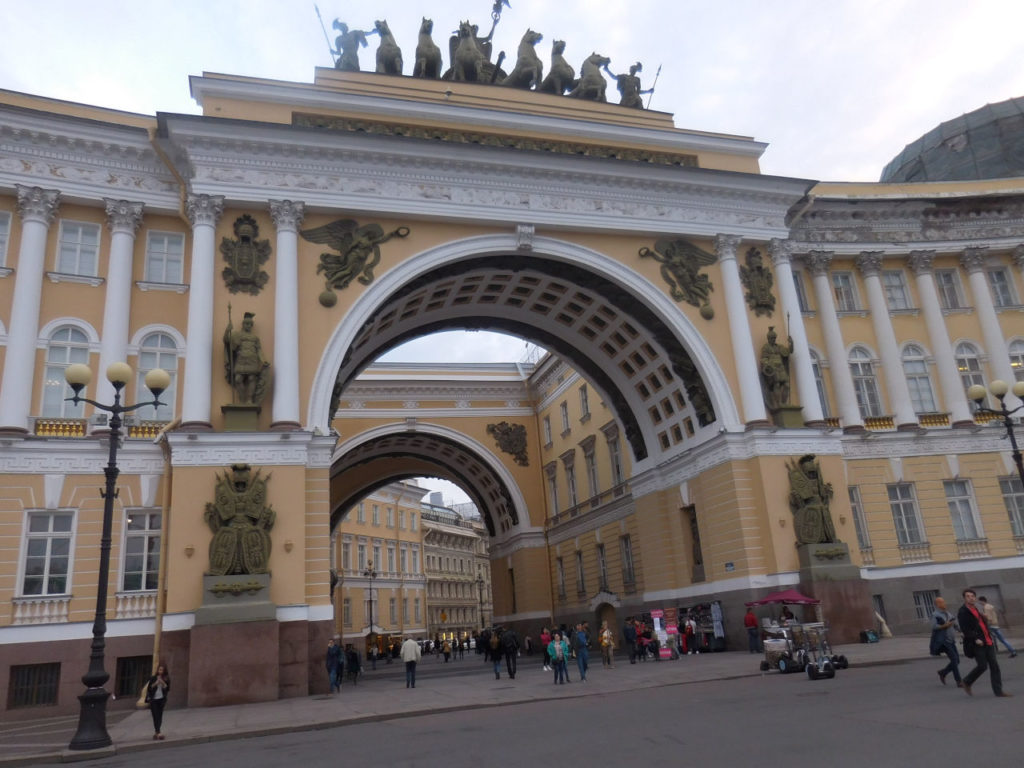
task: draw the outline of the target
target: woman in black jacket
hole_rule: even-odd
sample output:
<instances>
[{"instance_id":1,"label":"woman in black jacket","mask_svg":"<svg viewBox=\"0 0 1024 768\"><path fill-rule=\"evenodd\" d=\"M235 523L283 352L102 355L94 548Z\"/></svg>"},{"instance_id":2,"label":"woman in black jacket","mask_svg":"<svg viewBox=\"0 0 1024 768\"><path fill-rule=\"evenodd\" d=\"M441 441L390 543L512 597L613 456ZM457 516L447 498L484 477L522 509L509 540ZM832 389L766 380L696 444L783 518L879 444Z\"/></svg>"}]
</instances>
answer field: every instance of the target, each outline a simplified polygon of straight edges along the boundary
<instances>
[{"instance_id":1,"label":"woman in black jacket","mask_svg":"<svg viewBox=\"0 0 1024 768\"><path fill-rule=\"evenodd\" d=\"M155 673L150 679L147 685L145 700L151 711L154 727L154 740L164 740L161 730L163 713L170 687L169 673L166 664L160 662Z\"/></svg>"}]
</instances>

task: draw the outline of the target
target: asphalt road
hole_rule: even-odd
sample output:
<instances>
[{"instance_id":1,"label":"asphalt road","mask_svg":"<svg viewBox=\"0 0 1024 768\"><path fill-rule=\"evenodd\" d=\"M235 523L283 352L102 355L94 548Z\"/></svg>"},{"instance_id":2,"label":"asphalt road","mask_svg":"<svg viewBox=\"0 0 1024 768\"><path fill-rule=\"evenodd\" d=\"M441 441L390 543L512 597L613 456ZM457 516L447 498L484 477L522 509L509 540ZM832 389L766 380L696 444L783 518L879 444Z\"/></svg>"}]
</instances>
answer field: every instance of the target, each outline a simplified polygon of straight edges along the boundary
<instances>
[{"instance_id":1,"label":"asphalt road","mask_svg":"<svg viewBox=\"0 0 1024 768\"><path fill-rule=\"evenodd\" d=\"M983 765L987 768L1019 768L1024 752L1024 689L1013 699L994 699L985 676L976 685L972 698L951 683L943 688L935 675L936 661L921 661L840 671L834 679L811 681L804 675L768 675L730 680L665 686L613 695L532 702L467 712L419 716L275 736L159 749L89 762L94 766L136 766L143 760L148 768L180 768L209 765L225 768L358 765L460 768L466 766L611 765L652 761L678 765L861 768L868 766L938 766ZM494 694L499 698L504 685L495 685ZM1020 677L1006 674L1009 684Z\"/></svg>"}]
</instances>

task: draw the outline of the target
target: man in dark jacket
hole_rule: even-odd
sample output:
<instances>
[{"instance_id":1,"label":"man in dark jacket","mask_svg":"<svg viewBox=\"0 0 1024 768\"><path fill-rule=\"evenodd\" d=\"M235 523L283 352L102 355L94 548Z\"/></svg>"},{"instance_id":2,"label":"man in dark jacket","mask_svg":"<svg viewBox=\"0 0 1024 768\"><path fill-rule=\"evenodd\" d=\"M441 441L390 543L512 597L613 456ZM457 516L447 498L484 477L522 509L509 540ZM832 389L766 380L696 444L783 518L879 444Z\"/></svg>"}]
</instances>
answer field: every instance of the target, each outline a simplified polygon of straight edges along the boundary
<instances>
[{"instance_id":1,"label":"man in dark jacket","mask_svg":"<svg viewBox=\"0 0 1024 768\"><path fill-rule=\"evenodd\" d=\"M510 679L514 679L517 671L517 658L520 645L518 637L515 631L510 628L506 628L502 633L500 638L502 651L505 659L507 671Z\"/></svg>"},{"instance_id":2,"label":"man in dark jacket","mask_svg":"<svg viewBox=\"0 0 1024 768\"><path fill-rule=\"evenodd\" d=\"M963 688L968 695L972 695L972 685L986 670L990 670L990 681L994 695L998 697L1008 697L1012 695L1002 690L1001 672L997 661L995 645L982 612L976 605L976 592L966 588L963 592L964 604L959 610L957 620L963 634L964 656L975 658L976 667L963 678Z\"/></svg>"},{"instance_id":3,"label":"man in dark jacket","mask_svg":"<svg viewBox=\"0 0 1024 768\"><path fill-rule=\"evenodd\" d=\"M630 663L635 665L637 652L637 632L632 617L627 617L623 631L624 639L628 650Z\"/></svg>"}]
</instances>

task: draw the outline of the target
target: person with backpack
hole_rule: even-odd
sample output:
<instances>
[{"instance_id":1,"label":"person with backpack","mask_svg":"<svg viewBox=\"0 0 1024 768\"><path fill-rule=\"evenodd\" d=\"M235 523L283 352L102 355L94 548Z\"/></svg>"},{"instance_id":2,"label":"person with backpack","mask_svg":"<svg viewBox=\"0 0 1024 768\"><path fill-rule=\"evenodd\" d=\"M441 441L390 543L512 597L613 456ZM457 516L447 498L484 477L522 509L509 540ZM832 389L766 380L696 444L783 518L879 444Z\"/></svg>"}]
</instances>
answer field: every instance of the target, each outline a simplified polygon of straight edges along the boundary
<instances>
[{"instance_id":1,"label":"person with backpack","mask_svg":"<svg viewBox=\"0 0 1024 768\"><path fill-rule=\"evenodd\" d=\"M569 654L569 649L567 644L562 638L561 633L556 631L547 649L548 656L551 660L552 667L554 674L554 679L553 684L562 684L567 681L567 669L566 660Z\"/></svg>"},{"instance_id":2,"label":"person with backpack","mask_svg":"<svg viewBox=\"0 0 1024 768\"><path fill-rule=\"evenodd\" d=\"M589 660L588 637L584 625L581 623L576 625L574 636L573 648L576 658L581 682L586 682L586 676L589 664Z\"/></svg>"},{"instance_id":3,"label":"person with backpack","mask_svg":"<svg viewBox=\"0 0 1024 768\"><path fill-rule=\"evenodd\" d=\"M489 646L489 653L493 666L495 679L500 679L501 650L501 635L499 628L495 627L490 633Z\"/></svg>"},{"instance_id":4,"label":"person with backpack","mask_svg":"<svg viewBox=\"0 0 1024 768\"><path fill-rule=\"evenodd\" d=\"M520 645L517 633L512 629L508 628L501 635L501 643L507 670L510 679L515 679L517 668L517 661Z\"/></svg>"}]
</instances>

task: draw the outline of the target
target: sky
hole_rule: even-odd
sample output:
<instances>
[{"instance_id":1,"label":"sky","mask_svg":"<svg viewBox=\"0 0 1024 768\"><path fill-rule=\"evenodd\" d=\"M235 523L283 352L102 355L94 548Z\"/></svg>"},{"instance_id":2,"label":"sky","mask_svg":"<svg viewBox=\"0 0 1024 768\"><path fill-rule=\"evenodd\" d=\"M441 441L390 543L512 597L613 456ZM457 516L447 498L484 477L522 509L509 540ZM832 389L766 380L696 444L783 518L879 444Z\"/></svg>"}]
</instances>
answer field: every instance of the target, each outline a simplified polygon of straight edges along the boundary
<instances>
[{"instance_id":1,"label":"sky","mask_svg":"<svg viewBox=\"0 0 1024 768\"><path fill-rule=\"evenodd\" d=\"M1024 2L1017 0L624 0L509 0L495 34L493 47L513 60L520 37L529 27L545 36L536 49L547 69L552 39L566 40L566 59L576 68L592 51L610 56L612 71L623 72L639 60L645 89L658 80L649 107L674 114L676 128L750 136L769 145L761 159L762 173L823 181L876 181L883 167L908 144L938 124L987 104L1024 94ZM300 0L38 0L34 2L1 2L0 88L144 114L200 112L189 92L188 76L211 72L312 83L315 67L334 65L313 1ZM335 17L355 28L372 29L374 20L386 19L404 54L406 74L411 71L421 15L434 20L434 40L447 55L447 37L464 18L489 29L492 0L317 0L331 42ZM390 360L430 360L437 349L458 350L459 361L522 361L526 351L522 340L477 333L456 344L423 339L386 356ZM359 57L364 71L373 69L376 36Z\"/></svg>"}]
</instances>

